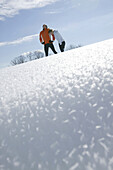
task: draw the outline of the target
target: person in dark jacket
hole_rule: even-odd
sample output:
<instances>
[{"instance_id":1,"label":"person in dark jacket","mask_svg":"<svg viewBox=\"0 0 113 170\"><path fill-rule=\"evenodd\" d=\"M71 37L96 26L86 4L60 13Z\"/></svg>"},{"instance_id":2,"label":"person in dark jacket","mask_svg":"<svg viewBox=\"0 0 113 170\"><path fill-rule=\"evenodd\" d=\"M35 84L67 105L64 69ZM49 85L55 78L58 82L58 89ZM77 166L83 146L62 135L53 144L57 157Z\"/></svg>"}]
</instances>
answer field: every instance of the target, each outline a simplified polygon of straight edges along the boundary
<instances>
[{"instance_id":1,"label":"person in dark jacket","mask_svg":"<svg viewBox=\"0 0 113 170\"><path fill-rule=\"evenodd\" d=\"M48 56L48 51L50 47L52 51L56 54L57 54L57 53L54 47L53 42L55 39L54 35L52 35L52 39L53 39L52 41L49 35L49 30L51 29L47 28L47 26L45 23L43 26L43 30L40 32L39 37L41 43L45 45L44 46L45 55Z\"/></svg>"}]
</instances>

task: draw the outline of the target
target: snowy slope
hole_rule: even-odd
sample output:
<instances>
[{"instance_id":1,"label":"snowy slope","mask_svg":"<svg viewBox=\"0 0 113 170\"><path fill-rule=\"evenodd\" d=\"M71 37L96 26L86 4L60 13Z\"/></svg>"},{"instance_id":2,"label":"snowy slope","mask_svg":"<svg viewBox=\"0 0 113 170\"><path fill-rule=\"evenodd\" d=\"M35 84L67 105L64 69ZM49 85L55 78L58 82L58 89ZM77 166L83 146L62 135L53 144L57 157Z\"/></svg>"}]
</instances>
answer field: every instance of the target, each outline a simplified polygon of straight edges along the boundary
<instances>
[{"instance_id":1,"label":"snowy slope","mask_svg":"<svg viewBox=\"0 0 113 170\"><path fill-rule=\"evenodd\" d=\"M0 70L0 170L113 170L113 39L109 40L87 46L50 56L49 57L13 67Z\"/></svg>"}]
</instances>

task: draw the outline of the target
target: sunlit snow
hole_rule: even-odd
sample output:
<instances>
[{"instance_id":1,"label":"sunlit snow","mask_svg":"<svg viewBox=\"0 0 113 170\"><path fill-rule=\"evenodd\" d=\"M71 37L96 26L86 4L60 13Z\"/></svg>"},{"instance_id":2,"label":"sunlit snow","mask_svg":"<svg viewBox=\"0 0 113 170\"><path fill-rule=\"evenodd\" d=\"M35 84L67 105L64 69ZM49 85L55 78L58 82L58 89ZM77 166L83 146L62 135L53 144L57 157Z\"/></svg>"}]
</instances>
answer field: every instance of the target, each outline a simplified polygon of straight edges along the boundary
<instances>
[{"instance_id":1,"label":"sunlit snow","mask_svg":"<svg viewBox=\"0 0 113 170\"><path fill-rule=\"evenodd\" d=\"M23 64L16 66L3 69L0 72L0 170L113 170L113 39L98 43L50 56Z\"/></svg>"}]
</instances>

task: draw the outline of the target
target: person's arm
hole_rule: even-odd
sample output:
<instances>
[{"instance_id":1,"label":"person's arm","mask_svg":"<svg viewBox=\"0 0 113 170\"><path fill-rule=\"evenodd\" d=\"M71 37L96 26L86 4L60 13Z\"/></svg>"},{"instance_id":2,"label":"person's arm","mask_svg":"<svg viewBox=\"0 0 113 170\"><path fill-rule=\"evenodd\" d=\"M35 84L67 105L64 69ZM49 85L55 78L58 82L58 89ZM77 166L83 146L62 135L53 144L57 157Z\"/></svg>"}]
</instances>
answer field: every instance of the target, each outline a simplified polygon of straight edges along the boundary
<instances>
[{"instance_id":1,"label":"person's arm","mask_svg":"<svg viewBox=\"0 0 113 170\"><path fill-rule=\"evenodd\" d=\"M55 37L53 33L52 35L52 40L48 41L51 42L53 42L55 39ZM48 29L48 33L49 31L51 29Z\"/></svg>"},{"instance_id":2,"label":"person's arm","mask_svg":"<svg viewBox=\"0 0 113 170\"><path fill-rule=\"evenodd\" d=\"M43 42L42 37L42 35L40 31L39 38L41 44Z\"/></svg>"},{"instance_id":3,"label":"person's arm","mask_svg":"<svg viewBox=\"0 0 113 170\"><path fill-rule=\"evenodd\" d=\"M52 36L53 42L55 39L55 37L53 33Z\"/></svg>"}]
</instances>

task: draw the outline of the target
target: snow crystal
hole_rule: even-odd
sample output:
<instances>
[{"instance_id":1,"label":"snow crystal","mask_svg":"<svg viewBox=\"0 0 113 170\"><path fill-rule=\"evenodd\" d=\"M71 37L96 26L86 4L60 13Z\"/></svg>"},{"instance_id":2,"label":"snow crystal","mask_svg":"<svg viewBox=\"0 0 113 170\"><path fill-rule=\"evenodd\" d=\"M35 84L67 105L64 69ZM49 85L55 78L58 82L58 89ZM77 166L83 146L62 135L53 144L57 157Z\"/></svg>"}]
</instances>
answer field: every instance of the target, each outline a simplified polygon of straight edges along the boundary
<instances>
[{"instance_id":1,"label":"snow crystal","mask_svg":"<svg viewBox=\"0 0 113 170\"><path fill-rule=\"evenodd\" d=\"M80 164L76 163L68 170L73 170L77 169L77 168L79 165Z\"/></svg>"}]
</instances>

